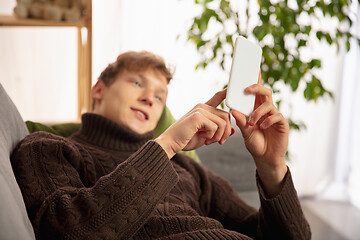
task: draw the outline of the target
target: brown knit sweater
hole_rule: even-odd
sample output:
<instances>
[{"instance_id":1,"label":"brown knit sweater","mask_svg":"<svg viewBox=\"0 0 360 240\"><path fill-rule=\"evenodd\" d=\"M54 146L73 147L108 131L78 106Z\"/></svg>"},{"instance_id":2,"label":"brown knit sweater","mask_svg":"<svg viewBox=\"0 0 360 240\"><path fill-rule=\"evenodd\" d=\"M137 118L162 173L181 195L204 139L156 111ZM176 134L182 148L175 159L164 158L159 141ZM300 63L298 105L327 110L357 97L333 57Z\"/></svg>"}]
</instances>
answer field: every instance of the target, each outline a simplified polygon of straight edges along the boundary
<instances>
[{"instance_id":1,"label":"brown knit sweater","mask_svg":"<svg viewBox=\"0 0 360 240\"><path fill-rule=\"evenodd\" d=\"M162 148L156 142L151 140L152 134L138 135L118 126L115 122L95 114L84 114L82 118L82 129L67 139L43 132L34 133L28 136L18 145L11 158L13 168L24 198L28 213L38 239L252 239L310 239L310 228L303 215L289 170L284 180L281 193L273 199L268 199L262 189L260 179L257 179L261 203L261 210L256 210L243 202L229 183L201 165L184 155L177 154L170 161Z\"/></svg>"}]
</instances>

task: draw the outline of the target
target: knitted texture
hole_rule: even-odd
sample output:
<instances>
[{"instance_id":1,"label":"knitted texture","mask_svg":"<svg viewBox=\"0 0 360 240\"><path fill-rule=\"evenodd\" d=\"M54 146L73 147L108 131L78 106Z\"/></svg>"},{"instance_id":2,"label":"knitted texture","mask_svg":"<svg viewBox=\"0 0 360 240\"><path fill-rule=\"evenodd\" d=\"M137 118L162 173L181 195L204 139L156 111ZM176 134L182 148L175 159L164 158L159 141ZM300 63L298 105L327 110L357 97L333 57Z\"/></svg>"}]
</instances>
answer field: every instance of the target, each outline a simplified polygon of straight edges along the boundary
<instances>
[{"instance_id":1,"label":"knitted texture","mask_svg":"<svg viewBox=\"0 0 360 240\"><path fill-rule=\"evenodd\" d=\"M257 178L261 201L261 209L257 210L249 206L242 200L229 183L206 168L185 155L177 154L170 161L161 146L151 139L152 134L139 135L121 127L110 120L95 114L84 114L82 118L82 128L68 139L42 132L31 134L18 145L11 158L14 171L25 201L29 217L34 227L37 239L215 239L310 239L310 229L303 215L289 170L284 180L281 193L273 199L267 199L259 178Z\"/></svg>"}]
</instances>

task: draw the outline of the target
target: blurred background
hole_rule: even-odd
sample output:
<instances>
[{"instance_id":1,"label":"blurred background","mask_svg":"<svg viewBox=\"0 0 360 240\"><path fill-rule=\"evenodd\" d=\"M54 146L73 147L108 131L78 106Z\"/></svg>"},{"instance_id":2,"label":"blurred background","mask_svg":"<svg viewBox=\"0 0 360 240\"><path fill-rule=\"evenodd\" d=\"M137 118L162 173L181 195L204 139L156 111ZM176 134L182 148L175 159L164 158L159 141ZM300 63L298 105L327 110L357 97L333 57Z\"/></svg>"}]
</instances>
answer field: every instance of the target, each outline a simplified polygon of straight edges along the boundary
<instances>
[{"instance_id":1,"label":"blurred background","mask_svg":"<svg viewBox=\"0 0 360 240\"><path fill-rule=\"evenodd\" d=\"M281 111L285 117L296 121L300 130L291 129L288 161L299 196L303 199L327 200L349 204L350 208L359 210L360 206L360 75L360 57L359 42L355 39L360 37L360 9L358 1L345 1L348 5L345 12L353 24L345 26L341 31L348 31L351 35L339 36L337 41L327 38L326 32L335 37L342 25L336 12L332 16L313 18L305 16L304 24L315 29L322 29L324 35L308 32L306 38L306 46L293 45L293 49L301 49L301 60L321 82L321 89L315 87L314 93L324 92L323 96L311 100L304 92L315 80L306 78L294 84L281 79L275 83L271 76L274 66L266 66L262 68L265 80L275 91L274 96L276 100L281 100ZM228 1L140 0L92 0L92 84L95 84L100 72L122 52L130 50L147 50L160 55L170 64L176 67L175 76L169 86L169 94L167 105L177 120L199 102L205 102L216 92L222 89L228 80L228 74L232 56L228 52L223 63L216 60L208 62L205 67L195 67L207 56L214 56L200 48L216 36L219 24L209 24L217 17L211 13L205 29L201 29L201 23L194 21L195 17L204 16L205 2L209 2L209 9L216 9L216 4L226 3ZM71 122L78 121L77 48L78 34L76 27L17 27L1 26L0 31L0 81L11 97L25 120L45 122ZM267 29L258 29L253 33L252 31L256 26L278 25L277 18L263 18L269 15L265 7L276 12L278 8L297 9L290 4L303 2L311 6L328 7L331 1L286 1L284 6L278 4L284 1L269 1L277 8L262 5L262 1L252 1L240 0L233 1L231 6L239 15L239 25L244 24L241 32L229 24L227 34L242 34L268 48L276 48L266 36ZM16 4L16 0L1 0L0 5L0 14L12 14ZM286 65L277 72L285 72L287 68L297 68L294 60L291 66ZM280 61L284 56L272 57L267 57L264 61ZM291 53L291 40L286 40L285 47ZM202 42L197 38L201 32L206 32ZM360 216L356 211L352 211L358 221ZM231 52L231 37L228 48ZM282 29L286 36L287 28ZM81 32L86 35L86 28ZM294 28L292 32L301 31ZM261 37L261 31L266 33Z\"/></svg>"}]
</instances>

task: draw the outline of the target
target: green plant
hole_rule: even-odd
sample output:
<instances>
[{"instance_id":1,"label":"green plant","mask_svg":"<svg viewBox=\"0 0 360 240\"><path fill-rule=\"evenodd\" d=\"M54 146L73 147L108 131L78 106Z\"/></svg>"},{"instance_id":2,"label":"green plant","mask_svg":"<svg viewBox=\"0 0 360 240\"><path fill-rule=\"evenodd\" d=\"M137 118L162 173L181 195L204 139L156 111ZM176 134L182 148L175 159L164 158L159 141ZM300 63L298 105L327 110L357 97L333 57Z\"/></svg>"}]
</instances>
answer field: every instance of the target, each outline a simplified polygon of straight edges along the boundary
<instances>
[{"instance_id":1,"label":"green plant","mask_svg":"<svg viewBox=\"0 0 360 240\"><path fill-rule=\"evenodd\" d=\"M261 69L263 81L271 88L274 93L280 93L281 90L277 88L277 83L283 83L291 88L293 92L301 90L300 86L303 81L303 94L305 99L309 101L315 101L327 95L333 98L333 94L324 87L315 70L322 68L321 60L316 58L305 60L301 51L308 47L310 38L322 40L329 45L336 44L339 51L340 46L345 43L346 49L350 49L350 38L356 38L360 46L360 39L349 32L353 22L349 15L351 1L345 0L319 0L307 1L303 0L283 1L274 1L260 0L256 2L248 0L243 0L244 8L235 9L232 4L241 0L234 1L226 0L195 0L195 4L202 7L202 13L192 19L192 25L187 31L188 40L194 43L203 58L195 68L206 68L211 62L218 63L224 71L229 71L225 67L227 61L231 61L234 47L234 39L239 35L256 38L263 51L263 58ZM324 18L337 21L335 29L326 30L322 29L321 23ZM298 130L306 126L302 122L296 122L289 118L290 129ZM258 9L258 14L251 15L249 9L254 2ZM219 30L211 35L209 29L217 25ZM257 26L252 26L248 23L257 18ZM279 109L282 100L276 102ZM244 10L244 14L240 15L240 9ZM318 26L313 22L319 22Z\"/></svg>"}]
</instances>

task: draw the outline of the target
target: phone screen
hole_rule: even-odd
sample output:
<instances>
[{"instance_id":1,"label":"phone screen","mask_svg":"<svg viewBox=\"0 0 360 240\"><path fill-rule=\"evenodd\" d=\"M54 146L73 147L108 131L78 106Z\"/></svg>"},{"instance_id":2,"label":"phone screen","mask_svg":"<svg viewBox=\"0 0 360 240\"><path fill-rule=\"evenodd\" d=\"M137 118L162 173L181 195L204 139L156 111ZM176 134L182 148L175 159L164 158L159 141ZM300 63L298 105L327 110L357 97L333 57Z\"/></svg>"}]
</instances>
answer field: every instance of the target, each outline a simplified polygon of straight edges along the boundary
<instances>
[{"instance_id":1,"label":"phone screen","mask_svg":"<svg viewBox=\"0 0 360 240\"><path fill-rule=\"evenodd\" d=\"M255 95L248 95L244 93L244 89L249 86L253 84L257 83L259 74L261 59L262 55L262 51L261 47L247 39L241 36L238 36L235 42L235 45L232 64L231 68L229 81L227 89L227 95L225 103L230 109L234 109L241 112L246 115L248 115L253 111L255 99Z\"/></svg>"}]
</instances>

